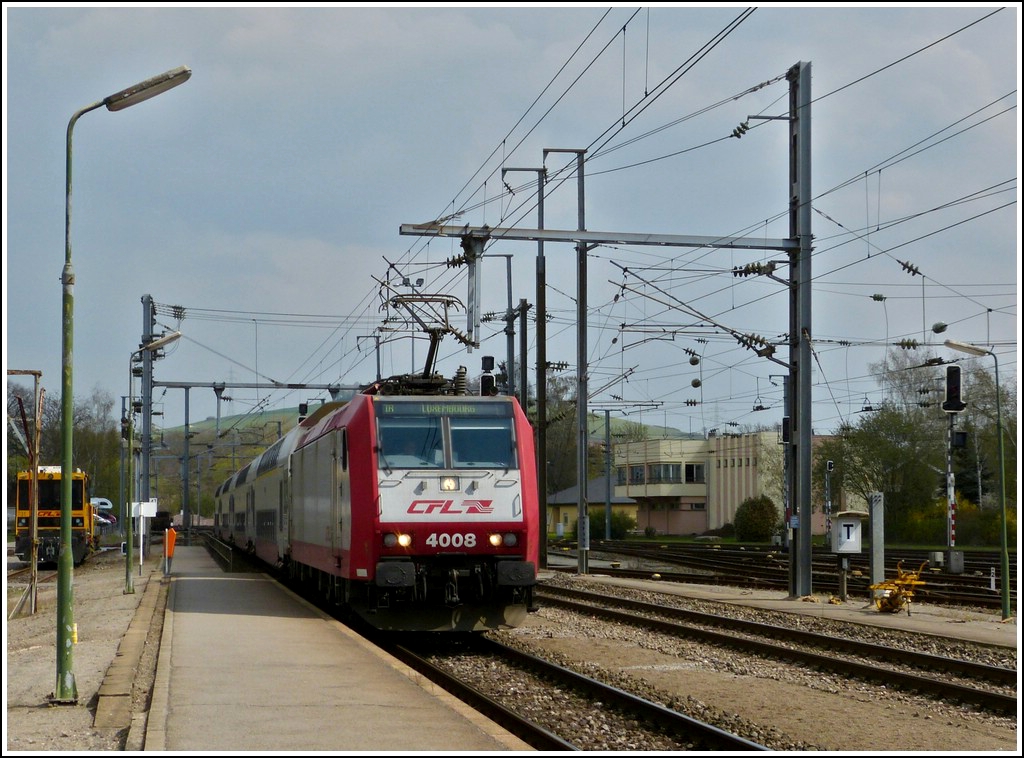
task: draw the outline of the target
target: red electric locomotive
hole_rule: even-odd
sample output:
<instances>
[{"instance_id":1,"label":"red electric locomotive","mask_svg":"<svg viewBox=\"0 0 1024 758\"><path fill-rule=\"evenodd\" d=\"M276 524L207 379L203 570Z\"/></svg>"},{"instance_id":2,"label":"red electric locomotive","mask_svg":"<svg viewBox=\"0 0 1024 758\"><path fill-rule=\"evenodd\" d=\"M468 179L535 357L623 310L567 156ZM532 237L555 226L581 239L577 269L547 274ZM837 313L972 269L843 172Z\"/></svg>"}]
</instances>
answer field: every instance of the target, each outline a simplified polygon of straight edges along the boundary
<instances>
[{"instance_id":1,"label":"red electric locomotive","mask_svg":"<svg viewBox=\"0 0 1024 758\"><path fill-rule=\"evenodd\" d=\"M459 394L389 394L402 389L381 382L345 403L327 403L221 485L217 492L217 533L381 629L415 631L478 631L520 625L531 608L539 555L539 511L532 428L515 397Z\"/></svg>"}]
</instances>

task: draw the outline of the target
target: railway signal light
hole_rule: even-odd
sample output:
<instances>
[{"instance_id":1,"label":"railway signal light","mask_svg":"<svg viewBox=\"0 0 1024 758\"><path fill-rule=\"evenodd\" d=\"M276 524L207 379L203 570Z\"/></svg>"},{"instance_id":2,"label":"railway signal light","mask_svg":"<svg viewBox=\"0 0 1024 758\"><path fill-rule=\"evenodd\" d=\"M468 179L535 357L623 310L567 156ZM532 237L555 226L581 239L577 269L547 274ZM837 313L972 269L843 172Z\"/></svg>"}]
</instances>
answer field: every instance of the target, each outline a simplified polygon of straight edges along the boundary
<instances>
[{"instance_id":1,"label":"railway signal light","mask_svg":"<svg viewBox=\"0 0 1024 758\"><path fill-rule=\"evenodd\" d=\"M496 377L492 373L494 366L494 356L482 356L482 368L483 372L480 382L480 394L483 396L490 396L497 395Z\"/></svg>"},{"instance_id":2,"label":"railway signal light","mask_svg":"<svg viewBox=\"0 0 1024 758\"><path fill-rule=\"evenodd\" d=\"M943 412L952 413L958 413L963 411L966 407L966 403L962 401L961 380L961 369L959 365L955 364L948 364L946 368L946 386L945 399L942 405Z\"/></svg>"}]
</instances>

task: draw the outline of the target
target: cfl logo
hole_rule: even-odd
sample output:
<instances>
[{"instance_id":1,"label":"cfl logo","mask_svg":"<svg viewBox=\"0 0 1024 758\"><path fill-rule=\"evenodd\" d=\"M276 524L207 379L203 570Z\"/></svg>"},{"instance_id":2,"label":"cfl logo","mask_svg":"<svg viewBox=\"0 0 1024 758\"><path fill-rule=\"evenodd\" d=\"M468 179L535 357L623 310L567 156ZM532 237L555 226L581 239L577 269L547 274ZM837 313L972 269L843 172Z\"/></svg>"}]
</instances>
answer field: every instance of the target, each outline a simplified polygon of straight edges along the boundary
<instances>
[{"instance_id":1,"label":"cfl logo","mask_svg":"<svg viewBox=\"0 0 1024 758\"><path fill-rule=\"evenodd\" d=\"M422 515L428 515L436 513L447 515L480 514L486 515L492 513L494 509L491 500L465 500L458 504L451 500L436 499L438 500L414 500L407 509L407 514Z\"/></svg>"}]
</instances>

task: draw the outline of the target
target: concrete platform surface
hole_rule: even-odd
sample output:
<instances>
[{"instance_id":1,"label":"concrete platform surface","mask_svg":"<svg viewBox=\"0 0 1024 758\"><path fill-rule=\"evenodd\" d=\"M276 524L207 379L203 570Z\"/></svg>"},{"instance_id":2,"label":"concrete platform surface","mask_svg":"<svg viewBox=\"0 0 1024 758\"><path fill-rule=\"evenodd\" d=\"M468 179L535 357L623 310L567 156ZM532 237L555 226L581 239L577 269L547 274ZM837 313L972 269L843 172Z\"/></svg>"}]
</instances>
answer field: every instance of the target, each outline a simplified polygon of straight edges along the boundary
<instances>
[{"instance_id":1,"label":"concrete platform surface","mask_svg":"<svg viewBox=\"0 0 1024 758\"><path fill-rule=\"evenodd\" d=\"M305 751L468 751L473 754L498 751L530 751L530 747L315 608L262 573L224 573L203 546L179 546L175 554L153 697L145 734L145 751L262 752Z\"/></svg>"}]
</instances>

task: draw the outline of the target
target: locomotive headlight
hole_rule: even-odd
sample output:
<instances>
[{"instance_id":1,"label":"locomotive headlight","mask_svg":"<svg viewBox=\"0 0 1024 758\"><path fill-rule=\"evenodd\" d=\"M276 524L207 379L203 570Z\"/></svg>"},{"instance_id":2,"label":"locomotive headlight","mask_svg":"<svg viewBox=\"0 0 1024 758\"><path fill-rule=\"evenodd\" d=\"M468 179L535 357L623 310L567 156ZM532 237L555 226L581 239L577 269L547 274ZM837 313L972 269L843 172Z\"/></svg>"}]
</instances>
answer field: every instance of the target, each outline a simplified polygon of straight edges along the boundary
<instances>
[{"instance_id":1,"label":"locomotive headlight","mask_svg":"<svg viewBox=\"0 0 1024 758\"><path fill-rule=\"evenodd\" d=\"M459 478L454 476L446 476L440 478L440 490L443 492L453 492L459 490Z\"/></svg>"},{"instance_id":2,"label":"locomotive headlight","mask_svg":"<svg viewBox=\"0 0 1024 758\"><path fill-rule=\"evenodd\" d=\"M393 548L397 546L404 547L409 547L411 544L411 535L404 533L388 533L383 535L383 544L385 548Z\"/></svg>"},{"instance_id":3,"label":"locomotive headlight","mask_svg":"<svg viewBox=\"0 0 1024 758\"><path fill-rule=\"evenodd\" d=\"M507 547L513 547L517 545L518 539L516 534L509 532L510 533L500 534L494 533L489 535L489 543L494 547L498 547L502 546Z\"/></svg>"}]
</instances>

